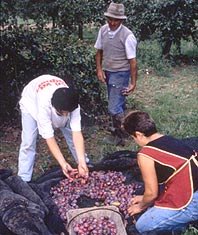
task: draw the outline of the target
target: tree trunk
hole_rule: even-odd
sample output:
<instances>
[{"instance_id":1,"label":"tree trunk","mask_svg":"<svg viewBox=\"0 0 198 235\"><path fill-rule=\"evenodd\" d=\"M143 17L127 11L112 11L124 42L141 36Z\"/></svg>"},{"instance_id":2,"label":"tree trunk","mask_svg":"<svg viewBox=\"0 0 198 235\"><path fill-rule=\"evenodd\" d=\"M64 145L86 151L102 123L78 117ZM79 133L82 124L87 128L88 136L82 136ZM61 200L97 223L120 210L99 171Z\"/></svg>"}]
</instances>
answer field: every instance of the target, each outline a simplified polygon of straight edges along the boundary
<instances>
[{"instance_id":1,"label":"tree trunk","mask_svg":"<svg viewBox=\"0 0 198 235\"><path fill-rule=\"evenodd\" d=\"M167 40L165 43L165 44L162 50L162 55L163 53L164 58L167 58L169 55L172 43L172 40Z\"/></svg>"},{"instance_id":2,"label":"tree trunk","mask_svg":"<svg viewBox=\"0 0 198 235\"><path fill-rule=\"evenodd\" d=\"M55 21L55 17L52 17L52 27L55 28L56 26Z\"/></svg>"},{"instance_id":3,"label":"tree trunk","mask_svg":"<svg viewBox=\"0 0 198 235\"><path fill-rule=\"evenodd\" d=\"M81 21L78 25L78 35L79 39L83 40L83 24Z\"/></svg>"}]
</instances>

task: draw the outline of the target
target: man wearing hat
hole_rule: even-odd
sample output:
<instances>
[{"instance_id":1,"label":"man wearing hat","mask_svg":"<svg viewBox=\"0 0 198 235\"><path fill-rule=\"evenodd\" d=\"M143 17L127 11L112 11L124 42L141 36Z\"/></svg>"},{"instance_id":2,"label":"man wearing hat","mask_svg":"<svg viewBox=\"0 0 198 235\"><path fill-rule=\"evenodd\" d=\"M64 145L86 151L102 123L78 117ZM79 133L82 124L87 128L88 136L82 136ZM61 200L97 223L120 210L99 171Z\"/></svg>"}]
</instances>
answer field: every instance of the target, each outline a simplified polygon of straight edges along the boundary
<instances>
[{"instance_id":1,"label":"man wearing hat","mask_svg":"<svg viewBox=\"0 0 198 235\"><path fill-rule=\"evenodd\" d=\"M84 142L81 130L81 121L79 101L78 94L73 88L68 86L65 81L58 77L50 75L41 75L28 83L23 90L21 98L19 103L20 105L22 121L22 140L19 153L18 170L18 175L26 182L31 181L36 152L36 142L38 133L45 139L50 151L61 167L66 177L71 178L77 173L81 176L86 177L88 176L88 170L86 162L89 160L85 158ZM67 163L58 145L54 136L54 129L58 128L61 130L66 140L70 150L78 165L78 171L72 168L68 162Z\"/></svg>"},{"instance_id":2,"label":"man wearing hat","mask_svg":"<svg viewBox=\"0 0 198 235\"><path fill-rule=\"evenodd\" d=\"M100 28L96 42L94 46L97 50L96 55L96 66L97 76L100 81L107 84L108 100L108 110L111 117L112 117L113 127L111 131L114 137L112 142L117 145L124 145L124 134L121 128L121 121L124 115L124 112L126 108L126 97L134 91L136 87L137 73L136 50L137 42L135 37L131 30L122 24L125 19L126 19L124 5L111 2L107 10L104 14L107 18L107 23Z\"/></svg>"}]
</instances>

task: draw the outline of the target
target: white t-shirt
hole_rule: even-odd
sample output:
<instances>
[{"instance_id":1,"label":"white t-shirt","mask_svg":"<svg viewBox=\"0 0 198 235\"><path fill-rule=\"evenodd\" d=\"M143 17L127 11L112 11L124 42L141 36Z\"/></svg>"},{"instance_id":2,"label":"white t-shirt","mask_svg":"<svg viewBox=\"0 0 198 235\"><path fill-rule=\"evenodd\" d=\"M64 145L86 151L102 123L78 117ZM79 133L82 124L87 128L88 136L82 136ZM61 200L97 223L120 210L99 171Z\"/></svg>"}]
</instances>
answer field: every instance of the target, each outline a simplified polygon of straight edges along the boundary
<instances>
[{"instance_id":1,"label":"white t-shirt","mask_svg":"<svg viewBox=\"0 0 198 235\"><path fill-rule=\"evenodd\" d=\"M136 51L137 41L133 33L131 34L127 37L125 44L125 47L127 59L131 59L136 58ZM101 32L101 28L98 33L98 36L96 41L94 47L99 50L102 50L102 45ZM113 38L121 28L121 24L115 31L111 31L109 27L108 26L108 30L109 38Z\"/></svg>"},{"instance_id":2,"label":"white t-shirt","mask_svg":"<svg viewBox=\"0 0 198 235\"><path fill-rule=\"evenodd\" d=\"M28 113L37 121L39 133L44 139L50 138L54 136L54 129L64 127L67 121L70 121L70 126L72 131L81 131L81 123L80 106L66 116L61 116L57 115L55 108L51 105L51 99L56 89L63 87L68 87L66 83L61 79L55 76L49 75L43 75L36 78L27 84L23 90L21 99L19 103L22 112Z\"/></svg>"}]
</instances>

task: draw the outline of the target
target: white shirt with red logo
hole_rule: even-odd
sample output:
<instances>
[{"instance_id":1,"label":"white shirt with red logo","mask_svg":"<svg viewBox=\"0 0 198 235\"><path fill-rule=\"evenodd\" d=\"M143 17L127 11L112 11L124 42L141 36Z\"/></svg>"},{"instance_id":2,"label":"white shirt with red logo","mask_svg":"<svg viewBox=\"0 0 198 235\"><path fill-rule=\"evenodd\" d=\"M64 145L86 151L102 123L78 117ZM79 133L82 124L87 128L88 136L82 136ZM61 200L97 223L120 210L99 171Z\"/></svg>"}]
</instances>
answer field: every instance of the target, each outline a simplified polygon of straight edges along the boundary
<instances>
[{"instance_id":1,"label":"white shirt with red logo","mask_svg":"<svg viewBox=\"0 0 198 235\"><path fill-rule=\"evenodd\" d=\"M37 121L39 134L45 139L50 138L54 136L54 129L64 127L67 121L70 120L70 126L72 131L81 131L81 123L80 106L77 108L67 116L61 116L57 115L55 108L51 105L51 99L56 89L63 87L68 87L64 80L58 77L50 75L42 75L32 80L32 81L27 84L23 90L21 99L19 103L22 112L28 113Z\"/></svg>"}]
</instances>

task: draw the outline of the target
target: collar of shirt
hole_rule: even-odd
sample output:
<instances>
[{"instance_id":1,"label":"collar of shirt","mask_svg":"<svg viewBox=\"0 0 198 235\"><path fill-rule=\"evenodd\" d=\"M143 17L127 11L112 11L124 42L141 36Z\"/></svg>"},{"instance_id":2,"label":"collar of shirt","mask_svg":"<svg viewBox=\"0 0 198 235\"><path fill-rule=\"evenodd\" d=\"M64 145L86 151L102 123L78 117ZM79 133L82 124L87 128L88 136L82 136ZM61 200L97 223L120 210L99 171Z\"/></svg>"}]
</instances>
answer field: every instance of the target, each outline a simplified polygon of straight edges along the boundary
<instances>
[{"instance_id":1,"label":"collar of shirt","mask_svg":"<svg viewBox=\"0 0 198 235\"><path fill-rule=\"evenodd\" d=\"M114 37L116 34L121 28L122 23L115 31L112 31L109 27L108 25L108 35L110 39L114 38Z\"/></svg>"},{"instance_id":2,"label":"collar of shirt","mask_svg":"<svg viewBox=\"0 0 198 235\"><path fill-rule=\"evenodd\" d=\"M52 108L51 117L51 121L53 128L60 128L65 126L70 117L70 113L66 116L59 116L57 113L55 108L53 106Z\"/></svg>"}]
</instances>

